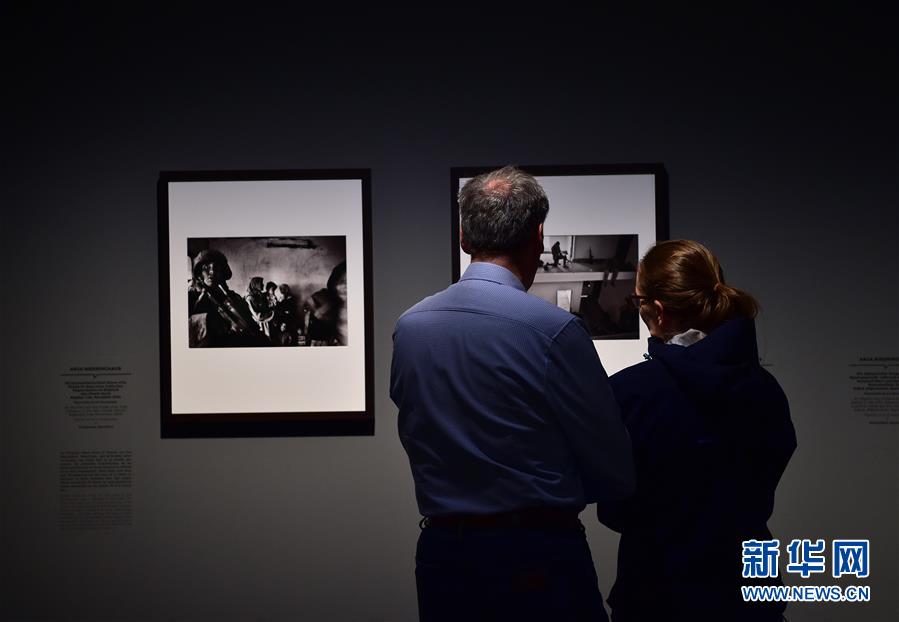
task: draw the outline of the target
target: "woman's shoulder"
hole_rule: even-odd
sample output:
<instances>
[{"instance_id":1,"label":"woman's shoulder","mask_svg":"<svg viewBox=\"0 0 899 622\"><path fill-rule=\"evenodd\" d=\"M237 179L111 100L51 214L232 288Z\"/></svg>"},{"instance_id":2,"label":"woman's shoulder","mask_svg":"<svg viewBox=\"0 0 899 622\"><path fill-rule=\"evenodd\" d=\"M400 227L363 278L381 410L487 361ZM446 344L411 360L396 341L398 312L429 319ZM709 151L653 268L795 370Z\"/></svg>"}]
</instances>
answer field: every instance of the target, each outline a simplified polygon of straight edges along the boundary
<instances>
[{"instance_id":1,"label":"woman's shoulder","mask_svg":"<svg viewBox=\"0 0 899 622\"><path fill-rule=\"evenodd\" d=\"M610 380L614 396L620 408L621 415L630 435L636 451L642 455L650 448L661 455L689 445L692 430L695 424L695 406L674 379L665 365L660 360L652 358L625 369L613 375Z\"/></svg>"},{"instance_id":2,"label":"woman's shoulder","mask_svg":"<svg viewBox=\"0 0 899 622\"><path fill-rule=\"evenodd\" d=\"M789 401L782 387L775 377L767 370L760 366L753 369L751 374L747 374L733 393L734 397L733 401L739 401L744 408L751 411L755 410L762 413L769 419L789 419L790 415Z\"/></svg>"},{"instance_id":3,"label":"woman's shoulder","mask_svg":"<svg viewBox=\"0 0 899 622\"><path fill-rule=\"evenodd\" d=\"M645 360L625 368L611 375L609 380L614 384L619 384L626 385L641 382L664 373L664 367L657 361L647 355Z\"/></svg>"},{"instance_id":4,"label":"woman's shoulder","mask_svg":"<svg viewBox=\"0 0 899 622\"><path fill-rule=\"evenodd\" d=\"M662 362L649 358L648 359L624 369L610 376L610 382L614 393L619 401L631 398L644 398L650 394L662 391L667 391L673 386L670 376Z\"/></svg>"}]
</instances>

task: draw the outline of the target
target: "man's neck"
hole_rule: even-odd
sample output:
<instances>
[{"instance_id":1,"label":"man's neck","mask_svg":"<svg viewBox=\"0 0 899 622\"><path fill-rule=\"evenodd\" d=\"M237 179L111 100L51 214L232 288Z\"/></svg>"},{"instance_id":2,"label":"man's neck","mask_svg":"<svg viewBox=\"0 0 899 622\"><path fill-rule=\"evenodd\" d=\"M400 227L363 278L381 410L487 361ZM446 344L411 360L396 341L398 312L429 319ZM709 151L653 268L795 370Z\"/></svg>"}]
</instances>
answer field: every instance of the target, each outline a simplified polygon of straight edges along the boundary
<instances>
[{"instance_id":1,"label":"man's neck","mask_svg":"<svg viewBox=\"0 0 899 622\"><path fill-rule=\"evenodd\" d=\"M533 274L531 274L529 279L526 279L523 269L515 259L506 255L499 255L495 256L489 255L478 255L471 258L472 263L478 262L491 263L502 267L513 273L524 286L526 290L530 285L533 279Z\"/></svg>"}]
</instances>

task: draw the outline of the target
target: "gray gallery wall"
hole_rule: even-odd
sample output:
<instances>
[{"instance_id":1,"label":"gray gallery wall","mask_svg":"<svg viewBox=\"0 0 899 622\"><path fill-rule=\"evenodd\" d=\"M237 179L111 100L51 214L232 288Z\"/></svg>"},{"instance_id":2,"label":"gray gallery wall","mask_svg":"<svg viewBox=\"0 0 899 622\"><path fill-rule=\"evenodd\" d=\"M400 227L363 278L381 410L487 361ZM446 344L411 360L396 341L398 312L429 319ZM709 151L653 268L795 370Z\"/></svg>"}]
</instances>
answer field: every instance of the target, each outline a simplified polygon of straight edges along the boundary
<instances>
[{"instance_id":1,"label":"gray gallery wall","mask_svg":"<svg viewBox=\"0 0 899 622\"><path fill-rule=\"evenodd\" d=\"M407 461L395 433L396 411L387 395L392 325L403 309L450 282L449 167L467 165L662 162L670 174L671 236L696 238L716 250L732 282L755 293L765 309L759 323L761 354L789 395L800 446L779 488L771 529L784 539L862 537L872 541L871 604L790 606L789 620L895 620L899 574L896 426L874 426L850 410L850 365L862 356L899 356L899 219L897 183L895 50L877 16L827 15L630 15L597 9L588 14L490 15L445 9L443 16L310 13L139 10L87 15L70 8L32 14L4 7L7 37L2 222L2 420L0 424L1 618L19 620L414 620L413 558L418 518ZM155 182L160 170L303 168L372 168L376 425L375 437L160 440ZM59 452L88 449L133 451L133 525L104 531L60 529ZM112 430L79 430L65 414L67 394L61 375L74 366L120 366L128 372L127 413ZM584 514L604 594L614 578L615 536Z\"/></svg>"}]
</instances>

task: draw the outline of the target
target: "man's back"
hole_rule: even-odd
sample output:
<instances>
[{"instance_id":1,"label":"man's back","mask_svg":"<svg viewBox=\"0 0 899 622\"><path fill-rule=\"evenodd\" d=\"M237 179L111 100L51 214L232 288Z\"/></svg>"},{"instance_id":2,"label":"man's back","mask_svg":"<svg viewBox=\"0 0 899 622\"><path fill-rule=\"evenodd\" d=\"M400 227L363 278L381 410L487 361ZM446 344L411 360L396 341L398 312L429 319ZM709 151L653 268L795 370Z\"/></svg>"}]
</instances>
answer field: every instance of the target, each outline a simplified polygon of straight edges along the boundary
<instances>
[{"instance_id":1,"label":"man's back","mask_svg":"<svg viewBox=\"0 0 899 622\"><path fill-rule=\"evenodd\" d=\"M391 396L399 408L399 433L410 460L420 512L425 516L416 551L416 581L421 622L469 620L606 620L591 553L578 514L588 502L630 494L633 487L633 467L629 440L606 376L582 321L527 293L544 250L543 226L550 204L536 178L512 166L470 178L459 192L461 249L473 258L460 282L418 304L399 319L394 336Z\"/></svg>"},{"instance_id":2,"label":"man's back","mask_svg":"<svg viewBox=\"0 0 899 622\"><path fill-rule=\"evenodd\" d=\"M399 433L412 467L420 511L425 517L461 513L486 514L534 507L556 507L580 511L586 503L627 493L633 479L628 442L604 372L585 328L574 316L524 291L524 287L510 271L492 263L473 262L460 282L414 306L397 321L390 394L399 407Z\"/></svg>"}]
</instances>

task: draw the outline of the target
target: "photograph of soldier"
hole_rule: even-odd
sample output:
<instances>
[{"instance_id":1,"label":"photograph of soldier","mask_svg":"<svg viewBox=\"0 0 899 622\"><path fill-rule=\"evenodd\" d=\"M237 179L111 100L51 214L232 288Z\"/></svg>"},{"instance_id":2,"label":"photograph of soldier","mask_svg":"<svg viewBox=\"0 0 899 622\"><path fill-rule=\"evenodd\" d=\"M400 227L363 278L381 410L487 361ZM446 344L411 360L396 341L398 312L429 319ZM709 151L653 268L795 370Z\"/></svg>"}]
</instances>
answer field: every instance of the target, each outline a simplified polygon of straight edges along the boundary
<instances>
[{"instance_id":1,"label":"photograph of soldier","mask_svg":"<svg viewBox=\"0 0 899 622\"><path fill-rule=\"evenodd\" d=\"M267 340L253 316L248 304L240 295L230 289L227 283L233 275L225 255L214 249L209 249L200 252L194 260L192 284L188 292L189 322L189 347L241 347L265 345Z\"/></svg>"},{"instance_id":2,"label":"photograph of soldier","mask_svg":"<svg viewBox=\"0 0 899 622\"><path fill-rule=\"evenodd\" d=\"M344 236L318 236L314 237L221 238L188 238L188 253L192 275L188 290L189 322L189 344L190 348L317 346L347 346L346 240ZM235 292L246 291L243 297Z\"/></svg>"}]
</instances>

